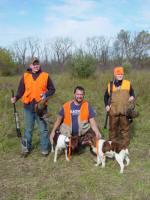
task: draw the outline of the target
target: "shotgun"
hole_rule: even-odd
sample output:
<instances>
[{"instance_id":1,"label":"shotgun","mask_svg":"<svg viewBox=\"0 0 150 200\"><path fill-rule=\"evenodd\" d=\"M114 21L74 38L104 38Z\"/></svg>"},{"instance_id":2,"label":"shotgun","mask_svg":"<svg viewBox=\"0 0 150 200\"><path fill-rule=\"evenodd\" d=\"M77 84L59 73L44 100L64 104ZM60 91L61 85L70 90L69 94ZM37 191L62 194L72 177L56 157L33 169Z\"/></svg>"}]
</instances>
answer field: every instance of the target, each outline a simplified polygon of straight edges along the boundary
<instances>
[{"instance_id":1,"label":"shotgun","mask_svg":"<svg viewBox=\"0 0 150 200\"><path fill-rule=\"evenodd\" d=\"M14 112L15 120L16 127L17 137L20 139L22 152L27 152L28 151L27 146L27 138L26 140L23 136L22 138L20 127L19 121L19 117L18 112L17 112L15 103L13 103ZM14 91L12 88L11 93L12 91L12 97L14 97Z\"/></svg>"},{"instance_id":2,"label":"shotgun","mask_svg":"<svg viewBox=\"0 0 150 200\"><path fill-rule=\"evenodd\" d=\"M104 127L105 130L107 128L107 124L109 113L108 111L106 114L105 122Z\"/></svg>"},{"instance_id":3,"label":"shotgun","mask_svg":"<svg viewBox=\"0 0 150 200\"><path fill-rule=\"evenodd\" d=\"M20 129L19 121L19 117L18 112L17 112L15 103L13 103L14 112L15 120L16 127L17 137L20 138L22 137ZM12 90L12 97L14 97L14 90Z\"/></svg>"},{"instance_id":4,"label":"shotgun","mask_svg":"<svg viewBox=\"0 0 150 200\"><path fill-rule=\"evenodd\" d=\"M113 77L113 81L110 81L110 92L108 105L110 106L111 104L112 91L114 78ZM109 111L108 113L107 111L105 120L104 129L108 128L107 127L107 123L109 115Z\"/></svg>"}]
</instances>

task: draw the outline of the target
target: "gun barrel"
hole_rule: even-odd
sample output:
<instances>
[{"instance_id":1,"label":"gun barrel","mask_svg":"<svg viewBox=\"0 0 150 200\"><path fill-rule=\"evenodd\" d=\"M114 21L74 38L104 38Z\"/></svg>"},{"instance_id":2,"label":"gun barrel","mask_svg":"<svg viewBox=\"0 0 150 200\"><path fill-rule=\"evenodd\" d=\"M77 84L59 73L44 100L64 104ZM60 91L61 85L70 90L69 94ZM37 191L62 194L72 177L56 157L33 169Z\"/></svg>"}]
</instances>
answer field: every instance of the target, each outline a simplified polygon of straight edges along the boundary
<instances>
[{"instance_id":1,"label":"gun barrel","mask_svg":"<svg viewBox=\"0 0 150 200\"><path fill-rule=\"evenodd\" d=\"M105 124L104 125L104 129L108 128L107 127L107 125L109 113L108 111L106 114Z\"/></svg>"},{"instance_id":2,"label":"gun barrel","mask_svg":"<svg viewBox=\"0 0 150 200\"><path fill-rule=\"evenodd\" d=\"M19 117L18 112L17 112L15 103L13 103L14 113L15 118L16 128L17 135L20 139L22 137L21 134L19 122ZM12 88L11 93L12 91L12 97L14 97L14 91Z\"/></svg>"}]
</instances>

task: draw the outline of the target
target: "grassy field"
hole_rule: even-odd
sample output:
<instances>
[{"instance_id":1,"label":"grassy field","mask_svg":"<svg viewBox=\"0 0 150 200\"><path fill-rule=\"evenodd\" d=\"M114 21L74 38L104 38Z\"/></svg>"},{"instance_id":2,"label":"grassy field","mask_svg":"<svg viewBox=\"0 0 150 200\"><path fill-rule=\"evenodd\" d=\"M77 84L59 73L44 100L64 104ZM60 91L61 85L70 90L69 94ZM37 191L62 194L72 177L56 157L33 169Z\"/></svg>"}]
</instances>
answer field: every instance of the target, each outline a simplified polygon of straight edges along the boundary
<instances>
[{"instance_id":1,"label":"grassy field","mask_svg":"<svg viewBox=\"0 0 150 200\"><path fill-rule=\"evenodd\" d=\"M135 119L131 126L131 137L129 150L131 162L129 166L125 168L124 174L119 173L120 169L115 160L107 159L106 168L96 167L93 156L89 153L89 146L79 152L71 156L71 162L66 162L64 155L60 155L56 164L53 163L54 154L50 153L47 158L40 157L40 144L37 126L35 126L33 141L33 149L31 154L25 159L20 158L20 142L16 136L13 111L13 107L10 101L12 88L16 89L21 76L9 77L0 77L0 200L87 200L150 200L150 125L150 84L149 79L150 75L150 71L133 71L126 78L131 80L136 95L139 95L137 101L140 106L136 108L140 113L139 117ZM105 110L103 100L104 93L108 82L112 76L110 71L104 72L97 72L94 76L87 79L72 78L68 73L60 74L52 74L51 76L56 88L56 94L53 98L49 100L49 111L52 115L49 127L50 131L62 104L73 98L73 90L76 85L80 85L84 87L86 91L85 100L91 103L96 113L96 121L105 139L108 139L108 129L103 129L105 118ZM23 135L24 124L23 117L23 107L20 101L16 103L19 113L21 130Z\"/></svg>"}]
</instances>

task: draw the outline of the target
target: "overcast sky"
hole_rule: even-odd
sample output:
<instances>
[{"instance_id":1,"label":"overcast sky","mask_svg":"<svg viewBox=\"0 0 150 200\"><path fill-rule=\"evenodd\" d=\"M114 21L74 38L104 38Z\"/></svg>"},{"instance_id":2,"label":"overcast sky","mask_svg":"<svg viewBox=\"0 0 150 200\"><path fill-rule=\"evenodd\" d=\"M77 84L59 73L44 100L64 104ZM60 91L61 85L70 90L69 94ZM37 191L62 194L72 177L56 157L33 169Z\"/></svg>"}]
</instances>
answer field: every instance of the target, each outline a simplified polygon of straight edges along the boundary
<instances>
[{"instance_id":1,"label":"overcast sky","mask_svg":"<svg viewBox=\"0 0 150 200\"><path fill-rule=\"evenodd\" d=\"M78 41L83 40L87 37L96 36L109 36L107 37L115 36L121 29L128 30L132 32L138 32L142 30L150 31L150 0L0 0L0 46L6 47L12 44L13 41L18 40L29 37L34 37L44 39L48 39L59 36L62 37L70 37Z\"/></svg>"}]
</instances>

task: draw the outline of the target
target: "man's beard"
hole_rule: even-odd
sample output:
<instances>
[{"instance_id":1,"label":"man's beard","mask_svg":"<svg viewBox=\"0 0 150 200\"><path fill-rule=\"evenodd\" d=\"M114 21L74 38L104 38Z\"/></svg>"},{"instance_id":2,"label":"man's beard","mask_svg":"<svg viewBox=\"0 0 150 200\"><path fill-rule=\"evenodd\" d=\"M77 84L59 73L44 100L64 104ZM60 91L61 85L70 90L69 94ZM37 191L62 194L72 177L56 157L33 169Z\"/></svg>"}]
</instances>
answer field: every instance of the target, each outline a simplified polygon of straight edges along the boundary
<instances>
[{"instance_id":1,"label":"man's beard","mask_svg":"<svg viewBox=\"0 0 150 200\"><path fill-rule=\"evenodd\" d=\"M76 97L75 101L76 99L76 102L80 104L81 102L82 104L83 99L78 100Z\"/></svg>"}]
</instances>

